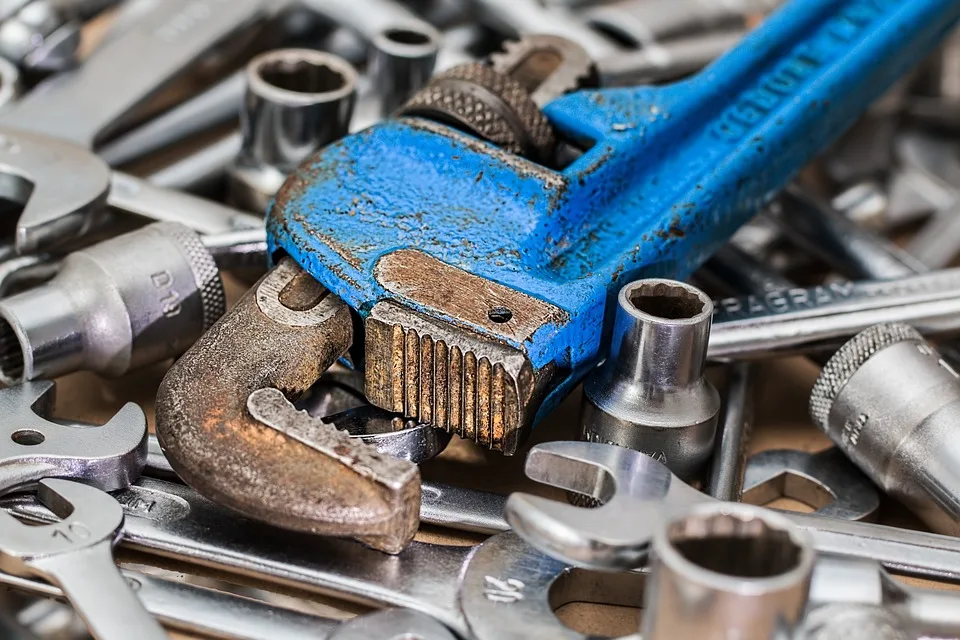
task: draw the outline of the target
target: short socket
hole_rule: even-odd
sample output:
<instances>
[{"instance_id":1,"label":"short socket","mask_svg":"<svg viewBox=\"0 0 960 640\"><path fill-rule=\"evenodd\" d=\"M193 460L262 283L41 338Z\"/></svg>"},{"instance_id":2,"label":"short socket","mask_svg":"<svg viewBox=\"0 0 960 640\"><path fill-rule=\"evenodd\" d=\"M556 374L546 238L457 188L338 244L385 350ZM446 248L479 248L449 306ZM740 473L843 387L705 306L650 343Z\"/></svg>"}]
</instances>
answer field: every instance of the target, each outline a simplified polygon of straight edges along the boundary
<instances>
[{"instance_id":1,"label":"short socket","mask_svg":"<svg viewBox=\"0 0 960 640\"><path fill-rule=\"evenodd\" d=\"M905 324L878 324L861 332L844 345L825 365L811 393L810 411L814 421L845 453L859 468L890 495L907 506L937 532L955 536L960 534L960 449L956 435L960 417L960 381L957 374L916 330Z\"/></svg>"},{"instance_id":2,"label":"short socket","mask_svg":"<svg viewBox=\"0 0 960 640\"><path fill-rule=\"evenodd\" d=\"M216 264L196 233L180 223L156 223L71 254L63 260L60 272L48 283L0 301L0 380L7 384L62 375L83 369L115 377L135 368L181 355L225 312L224 289Z\"/></svg>"},{"instance_id":3,"label":"short socket","mask_svg":"<svg viewBox=\"0 0 960 640\"><path fill-rule=\"evenodd\" d=\"M381 115L386 116L393 113L417 91L426 85L433 73L442 39L440 33L425 23L417 22L387 27L376 34L371 44L370 67L374 85L381 98Z\"/></svg>"},{"instance_id":4,"label":"short socket","mask_svg":"<svg viewBox=\"0 0 960 640\"><path fill-rule=\"evenodd\" d=\"M677 640L683 638L702 640L766 640L795 637L790 633L800 625L807 602L815 555L807 536L784 516L767 509L736 503L708 503L695 506L681 516L667 519L654 535L652 548L653 562L644 597L643 640Z\"/></svg>"},{"instance_id":5,"label":"short socket","mask_svg":"<svg viewBox=\"0 0 960 640\"><path fill-rule=\"evenodd\" d=\"M347 61L335 55L308 49L283 49L264 53L250 61L246 70L247 87L241 117L242 145L236 160L230 169L230 199L236 206L259 212L265 211L269 201L292 171L315 151L345 135L348 131L356 97L357 72Z\"/></svg>"},{"instance_id":6,"label":"short socket","mask_svg":"<svg viewBox=\"0 0 960 640\"><path fill-rule=\"evenodd\" d=\"M713 312L713 303L707 295L695 287L673 280L647 279L627 284L619 293L609 358L585 380L581 420L583 440L617 445L643 452L663 462L681 478L690 479L711 456L720 406L720 394L704 377L707 347Z\"/></svg>"}]
</instances>

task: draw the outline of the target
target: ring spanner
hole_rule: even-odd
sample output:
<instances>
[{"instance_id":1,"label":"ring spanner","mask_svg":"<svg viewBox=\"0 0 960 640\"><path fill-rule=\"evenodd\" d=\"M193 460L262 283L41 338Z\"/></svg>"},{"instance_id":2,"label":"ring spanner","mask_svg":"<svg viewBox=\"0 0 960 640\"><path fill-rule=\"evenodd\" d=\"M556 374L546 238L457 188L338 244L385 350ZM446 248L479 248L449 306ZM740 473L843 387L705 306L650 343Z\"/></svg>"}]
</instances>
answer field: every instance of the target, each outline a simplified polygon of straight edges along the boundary
<instances>
[{"instance_id":1,"label":"ring spanner","mask_svg":"<svg viewBox=\"0 0 960 640\"><path fill-rule=\"evenodd\" d=\"M550 101L542 109L555 133L584 152L560 171L529 161L423 117L391 119L325 148L286 182L268 216L271 250L281 249L364 318L367 396L373 404L468 436L495 450L514 454L529 426L557 405L604 353L606 308L623 284L640 277L685 277L778 192L808 161L849 126L869 103L936 45L960 15L960 4L947 0L793 0L777 12L733 50L694 78L671 86L579 91Z\"/></svg>"}]
</instances>

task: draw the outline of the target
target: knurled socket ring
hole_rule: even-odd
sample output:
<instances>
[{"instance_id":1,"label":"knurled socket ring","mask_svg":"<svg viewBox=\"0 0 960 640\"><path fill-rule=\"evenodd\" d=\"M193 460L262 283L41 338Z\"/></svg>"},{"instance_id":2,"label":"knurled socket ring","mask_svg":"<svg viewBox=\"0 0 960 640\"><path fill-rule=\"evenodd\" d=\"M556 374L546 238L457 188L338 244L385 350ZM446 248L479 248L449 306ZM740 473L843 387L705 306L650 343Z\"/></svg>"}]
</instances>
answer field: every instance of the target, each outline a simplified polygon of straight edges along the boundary
<instances>
[{"instance_id":1,"label":"knurled socket ring","mask_svg":"<svg viewBox=\"0 0 960 640\"><path fill-rule=\"evenodd\" d=\"M444 122L484 139L512 153L543 162L552 155L556 140L552 127L546 117L531 98L529 92L516 80L482 63L468 63L454 67L434 77L429 84L417 93L398 111L398 115L418 116Z\"/></svg>"},{"instance_id":2,"label":"knurled socket ring","mask_svg":"<svg viewBox=\"0 0 960 640\"><path fill-rule=\"evenodd\" d=\"M862 365L877 353L894 344L906 341L924 342L924 338L915 328L903 323L877 324L859 333L840 348L824 367L811 392L809 408L811 416L818 427L827 433L829 415L834 402L846 384Z\"/></svg>"},{"instance_id":3,"label":"knurled socket ring","mask_svg":"<svg viewBox=\"0 0 960 640\"><path fill-rule=\"evenodd\" d=\"M219 270L211 253L203 244L196 232L179 223L168 222L151 225L157 232L171 238L182 248L193 273L196 285L201 297L203 312L203 332L208 329L226 312L226 302L224 289Z\"/></svg>"}]
</instances>

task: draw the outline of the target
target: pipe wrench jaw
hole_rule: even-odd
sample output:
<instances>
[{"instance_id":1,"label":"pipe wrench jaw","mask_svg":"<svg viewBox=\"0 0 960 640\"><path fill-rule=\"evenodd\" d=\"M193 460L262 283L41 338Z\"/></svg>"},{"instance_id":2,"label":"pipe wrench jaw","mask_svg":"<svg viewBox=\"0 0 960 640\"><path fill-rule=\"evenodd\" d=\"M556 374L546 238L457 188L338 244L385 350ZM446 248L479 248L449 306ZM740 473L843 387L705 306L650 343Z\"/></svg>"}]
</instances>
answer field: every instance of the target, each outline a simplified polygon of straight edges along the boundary
<instances>
[{"instance_id":1,"label":"pipe wrench jaw","mask_svg":"<svg viewBox=\"0 0 960 640\"><path fill-rule=\"evenodd\" d=\"M555 381L557 366L553 360L535 364L527 350L541 332L554 332L570 319L564 310L503 285L456 268L419 251L402 249L379 258L375 271L377 281L392 297L376 302L365 321L365 343L366 365L365 394L373 404L448 430L498 452L513 455L524 440L542 402Z\"/></svg>"}]
</instances>

